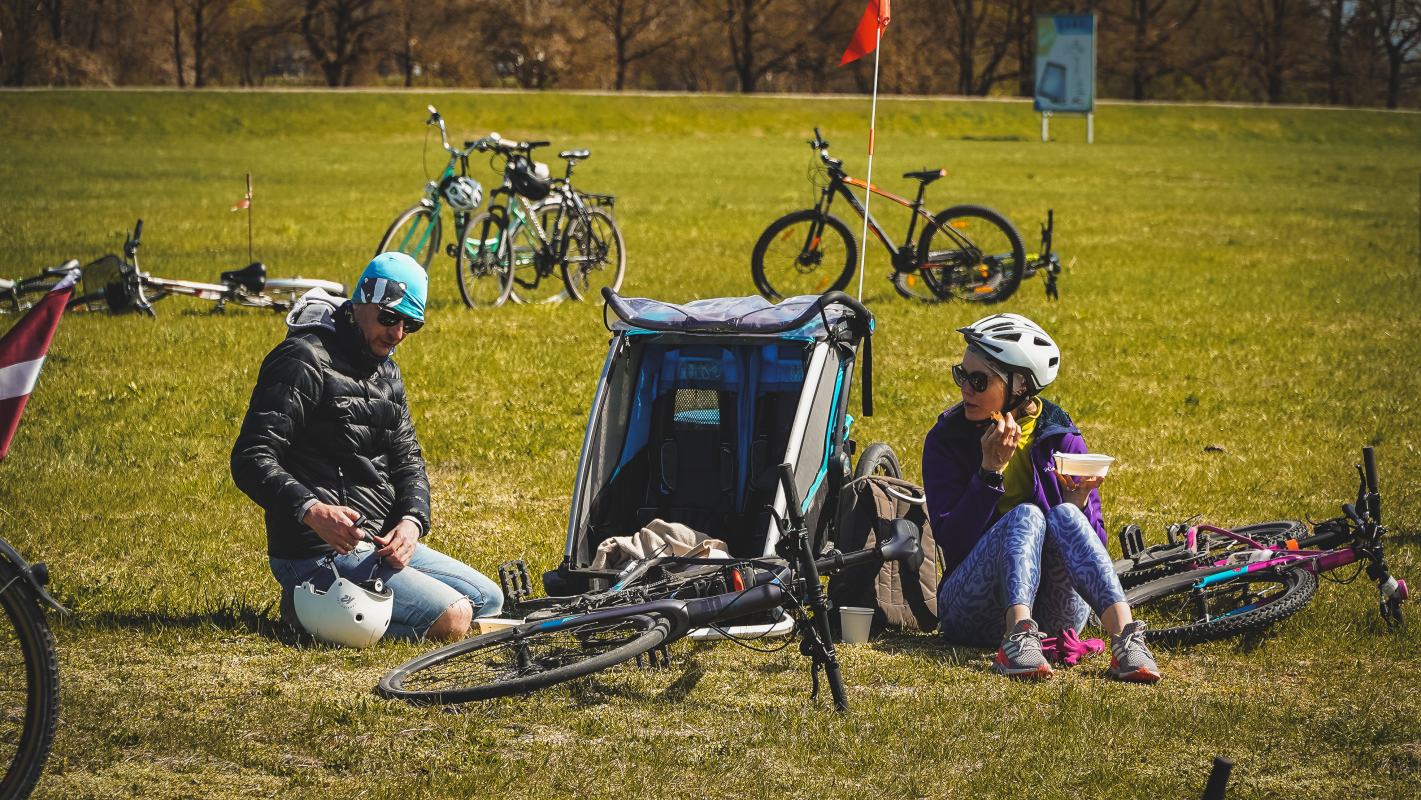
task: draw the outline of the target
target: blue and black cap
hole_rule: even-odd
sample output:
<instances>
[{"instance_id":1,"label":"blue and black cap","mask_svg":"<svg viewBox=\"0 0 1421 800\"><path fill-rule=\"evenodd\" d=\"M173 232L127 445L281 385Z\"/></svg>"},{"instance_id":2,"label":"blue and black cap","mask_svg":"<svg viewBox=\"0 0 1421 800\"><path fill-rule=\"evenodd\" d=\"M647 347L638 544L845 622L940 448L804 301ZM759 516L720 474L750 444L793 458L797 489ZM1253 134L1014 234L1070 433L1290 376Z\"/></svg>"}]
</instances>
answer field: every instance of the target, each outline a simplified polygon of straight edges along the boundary
<instances>
[{"instance_id":1,"label":"blue and black cap","mask_svg":"<svg viewBox=\"0 0 1421 800\"><path fill-rule=\"evenodd\" d=\"M410 319L423 322L428 288L428 276L424 269L412 258L404 253L390 252L377 255L362 272L351 300L356 303L370 303L389 309Z\"/></svg>"}]
</instances>

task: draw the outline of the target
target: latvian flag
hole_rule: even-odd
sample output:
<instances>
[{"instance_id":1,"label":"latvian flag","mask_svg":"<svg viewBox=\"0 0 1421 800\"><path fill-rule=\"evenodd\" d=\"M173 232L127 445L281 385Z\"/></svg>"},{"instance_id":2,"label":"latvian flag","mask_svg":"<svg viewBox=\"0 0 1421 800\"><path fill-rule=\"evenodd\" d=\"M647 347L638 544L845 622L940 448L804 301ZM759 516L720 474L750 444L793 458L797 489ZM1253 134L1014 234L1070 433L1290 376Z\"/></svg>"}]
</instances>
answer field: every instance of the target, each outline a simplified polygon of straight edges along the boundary
<instances>
[{"instance_id":1,"label":"latvian flag","mask_svg":"<svg viewBox=\"0 0 1421 800\"><path fill-rule=\"evenodd\" d=\"M71 272L0 339L0 460L4 459L17 428L28 397L35 385L48 348L80 273L76 270Z\"/></svg>"}]
</instances>

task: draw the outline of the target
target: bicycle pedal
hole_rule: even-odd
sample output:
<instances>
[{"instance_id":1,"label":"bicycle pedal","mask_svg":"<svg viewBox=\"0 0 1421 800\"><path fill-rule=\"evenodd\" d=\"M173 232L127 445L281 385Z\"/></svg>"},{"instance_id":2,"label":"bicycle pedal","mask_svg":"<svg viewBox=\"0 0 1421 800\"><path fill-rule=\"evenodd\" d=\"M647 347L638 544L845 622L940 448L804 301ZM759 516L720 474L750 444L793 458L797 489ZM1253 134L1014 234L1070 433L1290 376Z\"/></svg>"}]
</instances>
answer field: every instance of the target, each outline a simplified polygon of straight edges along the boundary
<instances>
[{"instance_id":1,"label":"bicycle pedal","mask_svg":"<svg viewBox=\"0 0 1421 800\"><path fill-rule=\"evenodd\" d=\"M519 601L531 597L533 592L531 577L526 564L522 559L515 559L498 567L499 582L506 599L511 605L516 605Z\"/></svg>"},{"instance_id":2,"label":"bicycle pedal","mask_svg":"<svg viewBox=\"0 0 1421 800\"><path fill-rule=\"evenodd\" d=\"M1118 536L1124 558L1132 558L1145 549L1142 532L1138 525L1127 524L1120 530Z\"/></svg>"},{"instance_id":3,"label":"bicycle pedal","mask_svg":"<svg viewBox=\"0 0 1421 800\"><path fill-rule=\"evenodd\" d=\"M446 253L449 257L453 258L457 258L457 249L455 243L449 243L446 247Z\"/></svg>"}]
</instances>

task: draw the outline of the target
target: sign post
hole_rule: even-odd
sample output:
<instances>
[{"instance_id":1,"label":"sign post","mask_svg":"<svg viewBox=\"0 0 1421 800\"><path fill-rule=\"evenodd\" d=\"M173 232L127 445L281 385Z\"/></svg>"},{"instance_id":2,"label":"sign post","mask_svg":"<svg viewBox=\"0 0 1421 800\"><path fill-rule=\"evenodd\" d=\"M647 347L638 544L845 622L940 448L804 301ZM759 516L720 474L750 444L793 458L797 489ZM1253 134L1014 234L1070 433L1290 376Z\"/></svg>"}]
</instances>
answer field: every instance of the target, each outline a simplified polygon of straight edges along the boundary
<instances>
[{"instance_id":1,"label":"sign post","mask_svg":"<svg viewBox=\"0 0 1421 800\"><path fill-rule=\"evenodd\" d=\"M1096 16L1092 14L1036 15L1037 43L1035 63L1034 109L1042 114L1042 142L1049 139L1049 118L1054 115L1084 115L1087 119L1087 142L1093 143L1093 117L1095 109L1096 67Z\"/></svg>"}]
</instances>

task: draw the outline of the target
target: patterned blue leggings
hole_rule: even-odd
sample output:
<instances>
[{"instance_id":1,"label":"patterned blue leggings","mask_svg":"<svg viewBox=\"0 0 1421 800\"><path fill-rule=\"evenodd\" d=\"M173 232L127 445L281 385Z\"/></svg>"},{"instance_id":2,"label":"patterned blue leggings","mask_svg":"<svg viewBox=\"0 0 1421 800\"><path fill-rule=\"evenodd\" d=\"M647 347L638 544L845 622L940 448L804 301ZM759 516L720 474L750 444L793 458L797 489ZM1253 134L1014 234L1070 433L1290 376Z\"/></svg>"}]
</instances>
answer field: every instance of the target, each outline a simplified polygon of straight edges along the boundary
<instances>
[{"instance_id":1,"label":"patterned blue leggings","mask_svg":"<svg viewBox=\"0 0 1421 800\"><path fill-rule=\"evenodd\" d=\"M1125 597L1108 552L1080 508L1064 503L1045 514L1034 504L1024 503L1011 510L980 539L963 563L940 585L938 597L940 629L948 640L969 646L996 647L1004 632L1004 612L1009 605L1027 605L1041 630L1049 635L1069 627L1082 630L1092 607L1099 613Z\"/></svg>"}]
</instances>

